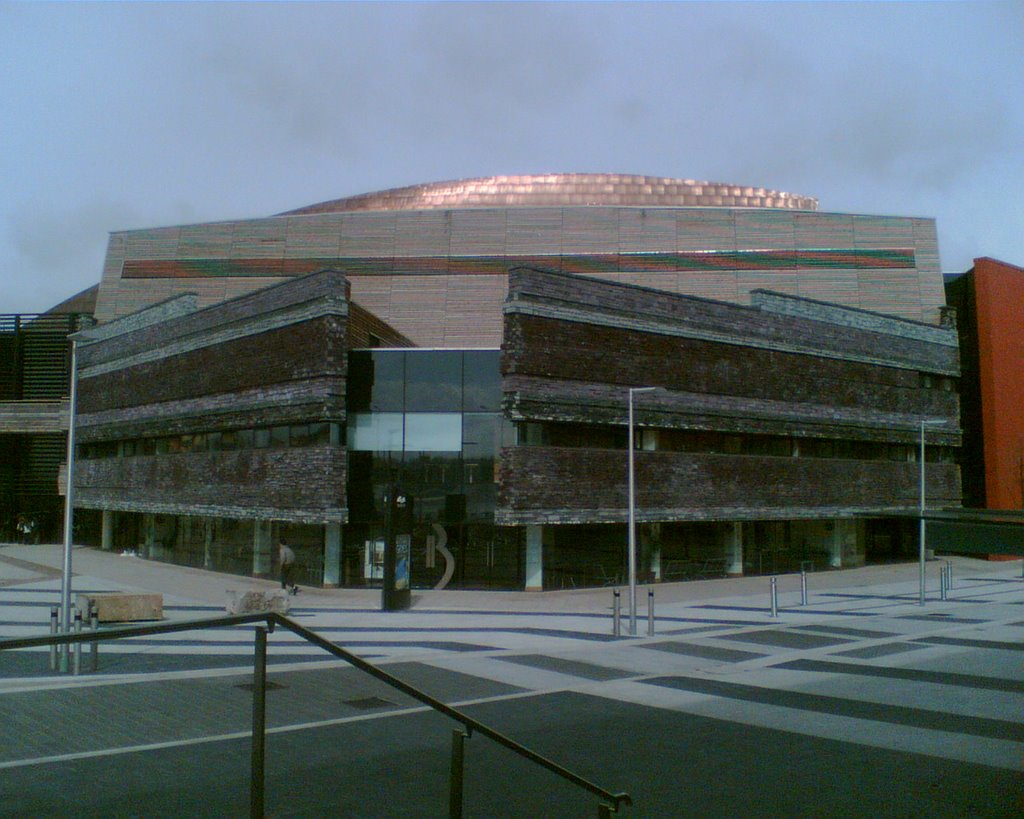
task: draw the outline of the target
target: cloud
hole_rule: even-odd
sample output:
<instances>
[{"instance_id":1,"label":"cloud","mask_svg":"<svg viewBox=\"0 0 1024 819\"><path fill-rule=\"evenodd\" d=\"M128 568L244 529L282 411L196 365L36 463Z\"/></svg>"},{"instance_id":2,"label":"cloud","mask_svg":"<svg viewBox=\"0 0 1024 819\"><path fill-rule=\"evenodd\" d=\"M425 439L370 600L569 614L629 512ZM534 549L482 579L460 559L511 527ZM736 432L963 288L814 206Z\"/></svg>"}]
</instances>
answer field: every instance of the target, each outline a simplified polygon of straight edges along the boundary
<instances>
[{"instance_id":1,"label":"cloud","mask_svg":"<svg viewBox=\"0 0 1024 819\"><path fill-rule=\"evenodd\" d=\"M13 279L16 275L21 288L31 290L24 302L34 304L28 309L41 310L99 281L109 232L138 222L138 216L130 207L118 202L84 200L70 207L62 207L58 204L22 203L20 207L9 214L3 225L3 240L11 259L7 262ZM13 309L5 304L4 310Z\"/></svg>"}]
</instances>

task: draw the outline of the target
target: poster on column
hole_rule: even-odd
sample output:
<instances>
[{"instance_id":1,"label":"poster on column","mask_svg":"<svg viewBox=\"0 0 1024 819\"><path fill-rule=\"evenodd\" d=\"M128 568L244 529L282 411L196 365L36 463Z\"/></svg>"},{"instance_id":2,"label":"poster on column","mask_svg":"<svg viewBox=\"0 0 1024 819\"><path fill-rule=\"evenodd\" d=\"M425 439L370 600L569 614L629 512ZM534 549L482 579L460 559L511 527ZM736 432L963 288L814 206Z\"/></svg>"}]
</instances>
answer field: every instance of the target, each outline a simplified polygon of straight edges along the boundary
<instances>
[{"instance_id":1,"label":"poster on column","mask_svg":"<svg viewBox=\"0 0 1024 819\"><path fill-rule=\"evenodd\" d=\"M396 552L395 575L394 587L396 591L407 590L410 586L411 535L406 534L396 535Z\"/></svg>"}]
</instances>

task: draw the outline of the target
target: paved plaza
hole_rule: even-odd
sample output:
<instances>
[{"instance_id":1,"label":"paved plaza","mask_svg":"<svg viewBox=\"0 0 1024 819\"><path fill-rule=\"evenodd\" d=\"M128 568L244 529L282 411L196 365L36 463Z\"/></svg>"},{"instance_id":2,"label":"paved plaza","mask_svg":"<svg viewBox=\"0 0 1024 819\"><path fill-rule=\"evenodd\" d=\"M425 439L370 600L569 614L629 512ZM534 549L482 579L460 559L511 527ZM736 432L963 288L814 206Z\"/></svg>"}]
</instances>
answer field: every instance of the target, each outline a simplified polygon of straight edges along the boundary
<instances>
[{"instance_id":1,"label":"paved plaza","mask_svg":"<svg viewBox=\"0 0 1024 819\"><path fill-rule=\"evenodd\" d=\"M920 607L916 563L808 574L808 605L801 605L799 576L780 575L778 617L770 616L768 577L662 584L655 586L655 634L647 636L647 586L639 593L638 637L612 635L612 589L537 593L416 590L411 611L380 613L378 591L302 589L288 617L610 790L632 795L628 816L1017 816L1024 812L1024 586L1020 560L1001 563L951 557L954 583L945 601L939 599L939 560L928 563L928 601ZM253 629L243 626L144 636L101 646L98 671L73 675L50 672L46 648L0 652L0 815L248 815ZM272 816L446 816L452 721L278 628L269 638L266 810ZM274 583L149 562L134 556L75 548L73 590L160 592L168 622L221 616L230 590L273 589ZM466 816L596 816L598 800L475 733L466 744ZM0 638L45 634L60 591L61 546L0 546Z\"/></svg>"}]
</instances>

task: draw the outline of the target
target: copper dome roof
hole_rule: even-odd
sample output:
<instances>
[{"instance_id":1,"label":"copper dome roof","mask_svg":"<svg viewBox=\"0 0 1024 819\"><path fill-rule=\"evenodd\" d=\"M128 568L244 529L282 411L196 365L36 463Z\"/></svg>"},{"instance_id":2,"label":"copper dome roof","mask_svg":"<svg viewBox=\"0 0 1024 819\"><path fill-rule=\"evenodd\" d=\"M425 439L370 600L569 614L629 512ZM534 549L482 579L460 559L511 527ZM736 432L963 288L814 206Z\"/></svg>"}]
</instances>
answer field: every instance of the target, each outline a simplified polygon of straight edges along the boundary
<instances>
[{"instance_id":1,"label":"copper dome roof","mask_svg":"<svg viewBox=\"0 0 1024 819\"><path fill-rule=\"evenodd\" d=\"M571 173L488 177L439 182L396 188L323 202L285 212L282 216L359 211L448 209L553 206L731 207L817 210L817 199L768 189L702 181L619 174Z\"/></svg>"}]
</instances>

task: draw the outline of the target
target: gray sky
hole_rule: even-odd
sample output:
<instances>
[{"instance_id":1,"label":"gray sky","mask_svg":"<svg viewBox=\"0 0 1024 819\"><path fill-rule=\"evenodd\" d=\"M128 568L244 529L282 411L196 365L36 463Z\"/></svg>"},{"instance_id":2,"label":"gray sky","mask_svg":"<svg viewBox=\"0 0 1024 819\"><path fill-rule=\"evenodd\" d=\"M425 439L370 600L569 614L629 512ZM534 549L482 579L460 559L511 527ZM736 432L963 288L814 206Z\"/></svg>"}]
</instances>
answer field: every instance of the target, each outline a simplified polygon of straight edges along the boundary
<instances>
[{"instance_id":1,"label":"gray sky","mask_svg":"<svg viewBox=\"0 0 1024 819\"><path fill-rule=\"evenodd\" d=\"M1024 3L684 3L678 4L16 3L0 0L0 312L40 312L99 280L108 231L269 215L318 201L408 184L485 175L540 172L617 172L700 179L766 187L818 197L823 211L936 217L944 271L961 272L982 254L1024 266Z\"/></svg>"}]
</instances>

